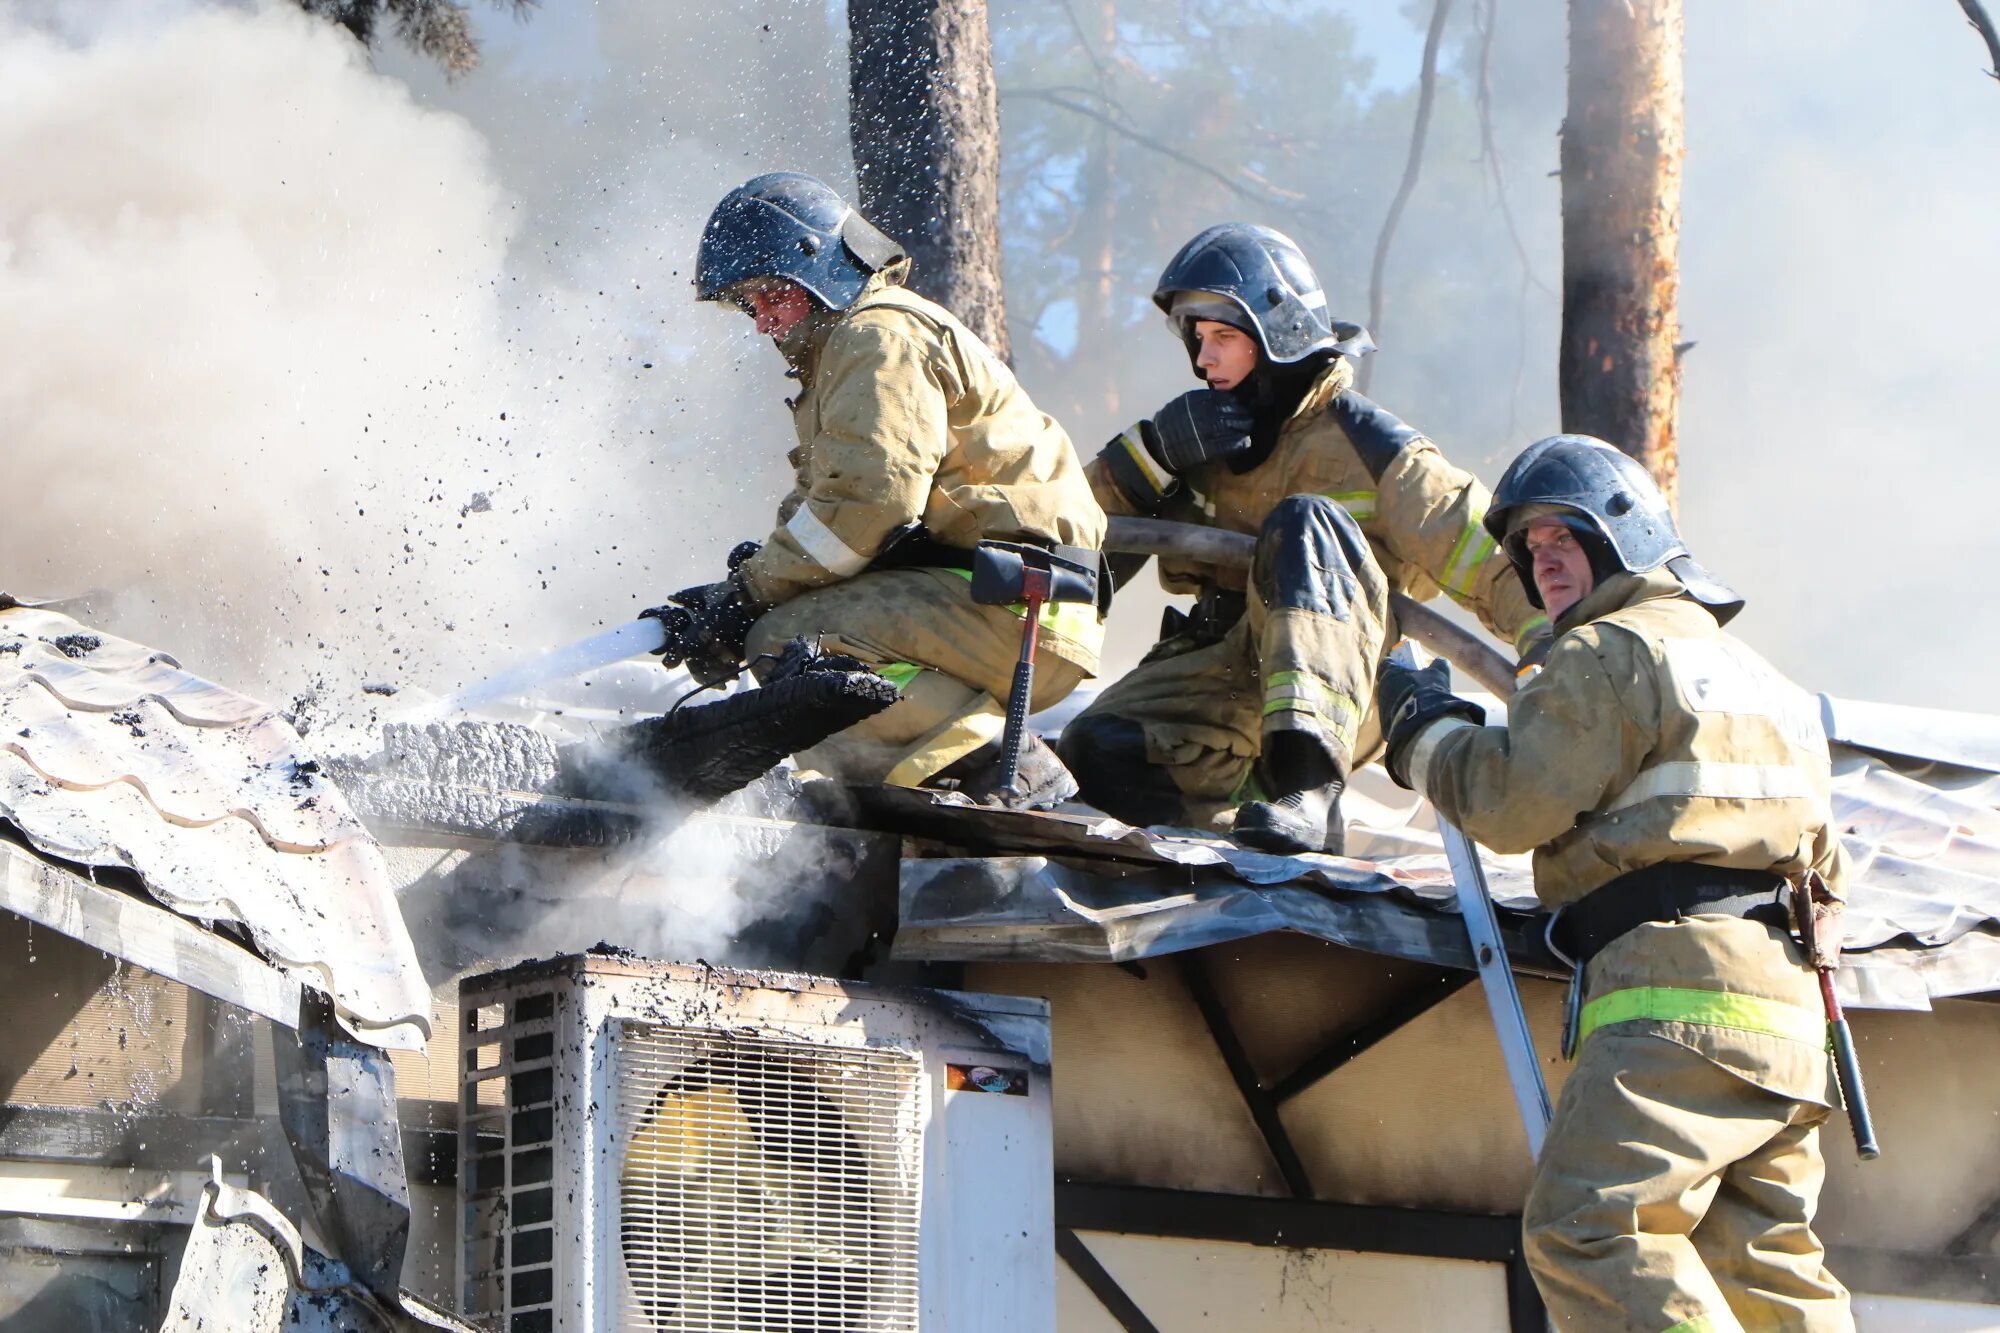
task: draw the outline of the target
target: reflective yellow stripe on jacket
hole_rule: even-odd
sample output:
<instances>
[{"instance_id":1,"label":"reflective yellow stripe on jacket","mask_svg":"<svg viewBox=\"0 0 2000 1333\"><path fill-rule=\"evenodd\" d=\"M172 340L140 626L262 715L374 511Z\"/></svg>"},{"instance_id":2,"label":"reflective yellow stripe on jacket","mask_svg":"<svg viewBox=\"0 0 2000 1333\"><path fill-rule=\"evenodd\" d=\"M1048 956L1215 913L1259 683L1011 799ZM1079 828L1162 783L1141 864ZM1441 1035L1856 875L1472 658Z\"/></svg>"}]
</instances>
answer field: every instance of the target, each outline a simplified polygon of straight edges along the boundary
<instances>
[{"instance_id":1,"label":"reflective yellow stripe on jacket","mask_svg":"<svg viewBox=\"0 0 2000 1333\"><path fill-rule=\"evenodd\" d=\"M1454 545L1438 585L1456 599L1463 600L1470 597L1483 564L1496 550L1495 542L1484 526L1484 513L1480 512L1474 514Z\"/></svg>"},{"instance_id":2,"label":"reflective yellow stripe on jacket","mask_svg":"<svg viewBox=\"0 0 2000 1333\"><path fill-rule=\"evenodd\" d=\"M1551 629L1551 623L1546 614L1537 613L1521 625L1515 636L1514 644L1517 654L1524 653L1533 639L1549 633Z\"/></svg>"},{"instance_id":3,"label":"reflective yellow stripe on jacket","mask_svg":"<svg viewBox=\"0 0 2000 1333\"><path fill-rule=\"evenodd\" d=\"M1379 494L1374 489L1342 492L1327 492L1326 496L1342 507L1359 523L1365 523L1375 518L1378 506Z\"/></svg>"},{"instance_id":4,"label":"reflective yellow stripe on jacket","mask_svg":"<svg viewBox=\"0 0 2000 1333\"><path fill-rule=\"evenodd\" d=\"M1581 1011L1579 1043L1602 1026L1635 1020L1699 1024L1764 1034L1812 1045L1823 1045L1828 1035L1824 1016L1780 1001L1719 991L1665 987L1639 987L1613 991L1588 1002Z\"/></svg>"}]
</instances>

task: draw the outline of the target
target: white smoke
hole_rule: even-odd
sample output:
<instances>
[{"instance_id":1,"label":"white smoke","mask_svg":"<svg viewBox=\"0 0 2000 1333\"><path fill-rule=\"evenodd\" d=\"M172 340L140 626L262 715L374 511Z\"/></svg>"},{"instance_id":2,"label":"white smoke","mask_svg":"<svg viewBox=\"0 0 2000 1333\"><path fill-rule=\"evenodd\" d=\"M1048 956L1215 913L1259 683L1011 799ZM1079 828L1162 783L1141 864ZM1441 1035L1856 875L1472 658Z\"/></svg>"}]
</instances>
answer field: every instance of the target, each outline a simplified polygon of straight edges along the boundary
<instances>
[{"instance_id":1,"label":"white smoke","mask_svg":"<svg viewBox=\"0 0 2000 1333\"><path fill-rule=\"evenodd\" d=\"M591 192L592 224L523 252L520 203L497 182L486 140L461 117L422 107L341 31L277 2L244 9L183 1L138 9L104 2L0 15L0 153L10 184L0 195L0 426L12 501L0 534L0 589L22 595L108 589L92 613L105 627L175 652L196 670L281 699L321 684L335 711L356 706L363 679L444 690L656 601L718 560L727 535L760 529L783 450L745 468L727 457L737 437L786 429L776 391L753 401L733 373L754 346L741 323L693 306L675 278L725 169L708 147L664 136L651 168L684 190ZM567 238L577 258L550 262ZM685 318L700 336L669 336Z\"/></svg>"},{"instance_id":2,"label":"white smoke","mask_svg":"<svg viewBox=\"0 0 2000 1333\"><path fill-rule=\"evenodd\" d=\"M655 69L609 88L568 88L555 70L509 77L503 40L485 81L449 89L420 66L405 72L439 98L486 99L484 125L423 103L343 32L281 0L244 6L185 0L141 6L89 1L0 10L0 430L9 502L0 529L0 592L42 596L101 588L87 617L103 628L172 652L193 670L279 703L310 694L317 720L366 721L372 681L445 693L715 575L730 542L764 533L787 476L783 365L743 320L694 303L686 280L701 222L719 194L757 168L798 162L783 146L753 164L735 140L753 120L727 114L709 137L666 122L658 103L683 83ZM778 899L820 853L729 837L655 802L656 834L618 854L514 867L515 897L480 904L527 951L609 942L660 956L723 956L754 923L813 904ZM698 39L706 22L748 57L792 62L724 8L699 19L676 5L649 9L643 33L607 34L628 64L645 48L714 80L744 77Z\"/></svg>"},{"instance_id":3,"label":"white smoke","mask_svg":"<svg viewBox=\"0 0 2000 1333\"><path fill-rule=\"evenodd\" d=\"M1696 550L1751 597L1740 630L1795 678L1817 690L1910 704L2000 713L1984 664L2000 651L2000 623L1980 591L2000 548L1991 500L1996 472L1989 381L2000 347L1992 314L2000 293L2000 252L1987 239L2000 208L2000 90L1980 73L1984 49L1953 5L1931 9L1840 0L1801 24L1787 7L1741 6L1725 19L1690 9L1687 203L1682 320L1697 346L1688 358L1683 425L1683 515Z\"/></svg>"},{"instance_id":4,"label":"white smoke","mask_svg":"<svg viewBox=\"0 0 2000 1333\"><path fill-rule=\"evenodd\" d=\"M404 910L428 976L435 980L536 958L578 953L607 945L648 957L839 972L893 910L894 860L877 836L760 817L766 789L757 787L700 811L666 793L636 765L628 771L641 824L634 837L605 848L504 845L436 865L404 889Z\"/></svg>"}]
</instances>

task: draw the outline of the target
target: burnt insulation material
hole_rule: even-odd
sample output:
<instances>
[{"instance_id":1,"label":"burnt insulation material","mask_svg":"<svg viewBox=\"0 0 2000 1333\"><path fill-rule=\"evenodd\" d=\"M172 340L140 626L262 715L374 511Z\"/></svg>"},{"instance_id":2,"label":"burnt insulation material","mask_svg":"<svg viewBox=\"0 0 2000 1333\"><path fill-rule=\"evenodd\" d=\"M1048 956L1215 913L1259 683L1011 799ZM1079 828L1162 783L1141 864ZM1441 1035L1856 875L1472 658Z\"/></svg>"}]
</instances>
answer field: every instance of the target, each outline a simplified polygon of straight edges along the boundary
<instances>
[{"instance_id":1,"label":"burnt insulation material","mask_svg":"<svg viewBox=\"0 0 2000 1333\"><path fill-rule=\"evenodd\" d=\"M553 789L563 767L557 746L539 731L522 724L461 721L456 723L405 724L392 722L383 728L383 751L368 764L375 771L442 784L491 791L545 792Z\"/></svg>"},{"instance_id":2,"label":"burnt insulation material","mask_svg":"<svg viewBox=\"0 0 2000 1333\"><path fill-rule=\"evenodd\" d=\"M361 760L330 760L328 770L359 817L379 833L391 828L544 846L605 846L638 836L644 819L663 803L707 805L749 785L792 754L888 707L898 696L894 686L852 658L826 654L794 639L762 686L706 705L692 702L663 717L645 720L587 745L561 747L526 724L473 722L386 725L381 752Z\"/></svg>"},{"instance_id":3,"label":"burnt insulation material","mask_svg":"<svg viewBox=\"0 0 2000 1333\"><path fill-rule=\"evenodd\" d=\"M567 798L561 781L566 768L559 748L543 734L522 724L464 721L447 724L387 724L380 753L361 760L331 760L326 767L357 815L379 834L389 828L423 830L485 840L544 845L603 846L637 836L640 813Z\"/></svg>"},{"instance_id":4,"label":"burnt insulation material","mask_svg":"<svg viewBox=\"0 0 2000 1333\"><path fill-rule=\"evenodd\" d=\"M352 809L376 835L390 841L390 829L536 846L603 847L639 837L644 819L640 811L557 797L485 792L474 789L377 777L341 783Z\"/></svg>"},{"instance_id":5,"label":"burnt insulation material","mask_svg":"<svg viewBox=\"0 0 2000 1333\"><path fill-rule=\"evenodd\" d=\"M662 717L641 721L610 738L608 767L601 759L578 767L577 784L585 794L601 794L610 799L632 799L618 787L633 762L676 795L698 803L712 802L746 785L788 757L888 708L899 696L895 686L855 658L822 652L802 639L792 639L757 690L740 693L711 704L682 706Z\"/></svg>"}]
</instances>

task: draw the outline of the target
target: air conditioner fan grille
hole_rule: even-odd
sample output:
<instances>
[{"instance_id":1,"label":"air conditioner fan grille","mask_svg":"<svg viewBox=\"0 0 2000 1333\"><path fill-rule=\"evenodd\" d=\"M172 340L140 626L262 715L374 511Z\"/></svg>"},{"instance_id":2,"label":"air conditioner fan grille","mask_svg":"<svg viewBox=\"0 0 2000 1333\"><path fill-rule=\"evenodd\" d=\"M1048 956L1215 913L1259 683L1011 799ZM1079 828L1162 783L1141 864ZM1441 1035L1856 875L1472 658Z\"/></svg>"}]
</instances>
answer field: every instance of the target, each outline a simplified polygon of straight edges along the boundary
<instances>
[{"instance_id":1,"label":"air conditioner fan grille","mask_svg":"<svg viewBox=\"0 0 2000 1333\"><path fill-rule=\"evenodd\" d=\"M763 1033L629 1024L620 1033L617 1057L620 1241L628 1285L622 1327L644 1333L912 1333L917 1329L921 1062L908 1051L827 1045Z\"/></svg>"}]
</instances>

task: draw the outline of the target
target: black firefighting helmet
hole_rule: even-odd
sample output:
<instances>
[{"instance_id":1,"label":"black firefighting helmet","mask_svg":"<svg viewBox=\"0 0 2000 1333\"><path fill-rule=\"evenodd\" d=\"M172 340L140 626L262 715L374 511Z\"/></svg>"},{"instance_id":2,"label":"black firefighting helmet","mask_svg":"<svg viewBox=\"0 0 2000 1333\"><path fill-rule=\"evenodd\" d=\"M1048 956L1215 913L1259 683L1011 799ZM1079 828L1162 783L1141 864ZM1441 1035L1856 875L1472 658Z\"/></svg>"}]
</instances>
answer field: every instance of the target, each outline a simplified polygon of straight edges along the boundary
<instances>
[{"instance_id":1,"label":"black firefighting helmet","mask_svg":"<svg viewBox=\"0 0 2000 1333\"><path fill-rule=\"evenodd\" d=\"M1582 435L1558 435L1533 443L1510 464L1497 485L1483 522L1506 552L1534 606L1543 607L1532 577L1532 559L1526 548L1526 526L1534 517L1551 516L1566 524L1589 556L1594 576L1599 583L1616 572L1645 573L1666 565L1692 596L1725 623L1744 605L1741 597L1692 560L1662 492L1641 463L1602 440Z\"/></svg>"},{"instance_id":2,"label":"black firefighting helmet","mask_svg":"<svg viewBox=\"0 0 2000 1333\"><path fill-rule=\"evenodd\" d=\"M754 278L782 278L797 283L830 309L841 310L852 304L874 273L905 256L903 249L854 210L830 187L808 174L778 171L758 176L729 192L711 213L700 240L695 280L699 301L728 299L735 285Z\"/></svg>"},{"instance_id":3,"label":"black firefighting helmet","mask_svg":"<svg viewBox=\"0 0 2000 1333\"><path fill-rule=\"evenodd\" d=\"M1152 297L1194 356L1199 346L1192 327L1197 320L1216 320L1255 335L1266 358L1274 364L1293 364L1324 350L1359 357L1375 348L1362 326L1332 319L1321 284L1299 247L1286 236L1270 228L1242 223L1229 223L1208 228L1186 243L1165 267Z\"/></svg>"}]
</instances>

